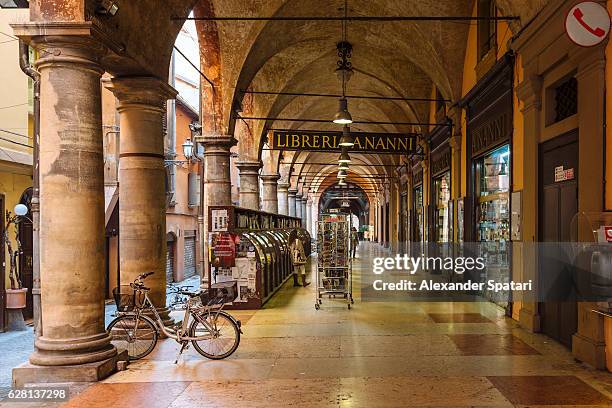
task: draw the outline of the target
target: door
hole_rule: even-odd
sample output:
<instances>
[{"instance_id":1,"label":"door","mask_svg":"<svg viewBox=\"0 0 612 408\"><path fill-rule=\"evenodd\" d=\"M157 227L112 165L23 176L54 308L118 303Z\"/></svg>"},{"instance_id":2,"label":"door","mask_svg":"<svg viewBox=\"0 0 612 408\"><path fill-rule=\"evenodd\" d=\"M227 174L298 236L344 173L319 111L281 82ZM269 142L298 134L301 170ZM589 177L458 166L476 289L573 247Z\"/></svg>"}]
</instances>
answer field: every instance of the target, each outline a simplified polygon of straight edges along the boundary
<instances>
[{"instance_id":1,"label":"door","mask_svg":"<svg viewBox=\"0 0 612 408\"><path fill-rule=\"evenodd\" d=\"M33 286L33 226L30 220L32 219L31 208L32 188L28 188L22 195L19 203L26 205L28 209L27 217L22 217L18 225L19 231L19 240L21 244L21 252L18 258L18 268L22 279L23 287L28 289L26 296L26 306L23 310L24 320L33 319L33 296L32 292Z\"/></svg>"},{"instance_id":2,"label":"door","mask_svg":"<svg viewBox=\"0 0 612 408\"><path fill-rule=\"evenodd\" d=\"M166 282L169 283L174 282L174 277L175 255L175 243L176 241L173 234L167 234L167 247L166 270Z\"/></svg>"},{"instance_id":3,"label":"door","mask_svg":"<svg viewBox=\"0 0 612 408\"><path fill-rule=\"evenodd\" d=\"M578 209L578 135L576 131L541 144L540 149L540 184L539 233L540 249L539 263L542 303L540 303L540 311L543 332L571 349L572 337L577 329L577 300L572 267L567 248L563 243L571 241L570 224Z\"/></svg>"},{"instance_id":4,"label":"door","mask_svg":"<svg viewBox=\"0 0 612 408\"><path fill-rule=\"evenodd\" d=\"M196 272L196 250L195 231L192 231L194 235L190 236L185 235L184 242L184 279L194 276ZM184 232L187 234L188 231Z\"/></svg>"}]
</instances>

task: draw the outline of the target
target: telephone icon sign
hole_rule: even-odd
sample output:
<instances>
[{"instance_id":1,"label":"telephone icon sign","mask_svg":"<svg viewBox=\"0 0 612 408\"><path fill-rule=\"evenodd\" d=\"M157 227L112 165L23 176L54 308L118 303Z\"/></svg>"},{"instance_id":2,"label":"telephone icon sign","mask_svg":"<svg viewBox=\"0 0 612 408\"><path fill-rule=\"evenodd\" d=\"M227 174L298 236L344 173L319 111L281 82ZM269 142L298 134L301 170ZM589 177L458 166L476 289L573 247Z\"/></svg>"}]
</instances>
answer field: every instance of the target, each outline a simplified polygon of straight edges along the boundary
<instances>
[{"instance_id":1,"label":"telephone icon sign","mask_svg":"<svg viewBox=\"0 0 612 408\"><path fill-rule=\"evenodd\" d=\"M571 8L567 15L565 25L566 31L570 39L579 46L586 47L591 47L599 44L604 41L609 33L611 25L610 15L605 7L600 4L590 1L586 1L578 4Z\"/></svg>"}]
</instances>

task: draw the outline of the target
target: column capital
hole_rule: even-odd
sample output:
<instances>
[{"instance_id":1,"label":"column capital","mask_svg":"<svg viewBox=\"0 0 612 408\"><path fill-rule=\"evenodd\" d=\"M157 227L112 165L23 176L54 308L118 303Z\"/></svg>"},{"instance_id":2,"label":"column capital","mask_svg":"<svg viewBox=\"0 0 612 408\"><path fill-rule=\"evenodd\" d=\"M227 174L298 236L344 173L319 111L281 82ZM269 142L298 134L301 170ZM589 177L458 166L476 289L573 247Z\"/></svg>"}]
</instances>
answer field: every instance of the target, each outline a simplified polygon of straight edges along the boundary
<instances>
[{"instance_id":1,"label":"column capital","mask_svg":"<svg viewBox=\"0 0 612 408\"><path fill-rule=\"evenodd\" d=\"M251 161L246 160L242 161L238 161L236 162L236 166L239 170L241 175L250 174L258 175L259 174L259 170L262 166L262 165L261 161Z\"/></svg>"},{"instance_id":2,"label":"column capital","mask_svg":"<svg viewBox=\"0 0 612 408\"><path fill-rule=\"evenodd\" d=\"M288 194L294 196L298 195L297 194L297 191L299 191L295 188L289 188L288 190Z\"/></svg>"},{"instance_id":3,"label":"column capital","mask_svg":"<svg viewBox=\"0 0 612 408\"><path fill-rule=\"evenodd\" d=\"M36 68L40 71L53 66L70 66L77 69L94 71L97 75L101 75L105 72L101 65L101 60L104 54L108 51L106 46L92 35L87 24L77 24L74 30L70 30L52 35L44 32L34 32L41 29L37 26L33 28L30 23L23 25L12 25L17 36L39 51L40 56L35 63Z\"/></svg>"},{"instance_id":4,"label":"column capital","mask_svg":"<svg viewBox=\"0 0 612 408\"><path fill-rule=\"evenodd\" d=\"M288 192L290 185L289 183L285 182L279 182L278 185L278 190L281 191L286 191Z\"/></svg>"},{"instance_id":5,"label":"column capital","mask_svg":"<svg viewBox=\"0 0 612 408\"><path fill-rule=\"evenodd\" d=\"M296 195L296 200L301 200L302 198L302 193L300 193L296 191L295 197Z\"/></svg>"},{"instance_id":6,"label":"column capital","mask_svg":"<svg viewBox=\"0 0 612 408\"><path fill-rule=\"evenodd\" d=\"M231 148L237 144L237 140L233 136L229 135L220 135L216 136L210 135L200 136L195 137L195 141L201 143L204 147L204 155L217 154L221 153L225 153L229 154Z\"/></svg>"},{"instance_id":7,"label":"column capital","mask_svg":"<svg viewBox=\"0 0 612 408\"><path fill-rule=\"evenodd\" d=\"M280 177L278 174L263 174L259 176L262 180L263 184L274 184L276 185Z\"/></svg>"},{"instance_id":8,"label":"column capital","mask_svg":"<svg viewBox=\"0 0 612 408\"><path fill-rule=\"evenodd\" d=\"M119 77L103 80L103 85L113 93L119 101L118 112L130 107L135 107L142 108L142 105L151 106L155 107L163 112L165 102L169 99L174 99L178 93L175 89L166 82L155 77L135 76L137 77Z\"/></svg>"},{"instance_id":9,"label":"column capital","mask_svg":"<svg viewBox=\"0 0 612 408\"><path fill-rule=\"evenodd\" d=\"M525 112L534 109L541 110L542 102L542 95L543 79L540 75L533 74L525 76L524 80L517 86L517 96L524 104L523 112Z\"/></svg>"}]
</instances>

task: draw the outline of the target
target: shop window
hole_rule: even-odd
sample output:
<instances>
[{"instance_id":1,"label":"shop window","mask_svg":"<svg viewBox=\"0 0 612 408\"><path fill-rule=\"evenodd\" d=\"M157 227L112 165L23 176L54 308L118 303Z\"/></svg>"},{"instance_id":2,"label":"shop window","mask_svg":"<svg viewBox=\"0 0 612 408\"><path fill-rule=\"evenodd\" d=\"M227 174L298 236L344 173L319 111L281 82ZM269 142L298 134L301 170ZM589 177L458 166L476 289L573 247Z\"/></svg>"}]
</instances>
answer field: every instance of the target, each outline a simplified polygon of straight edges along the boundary
<instances>
[{"instance_id":1,"label":"shop window","mask_svg":"<svg viewBox=\"0 0 612 408\"><path fill-rule=\"evenodd\" d=\"M578 102L578 84L575 77L571 77L555 87L554 91L555 105L555 122L561 121L573 115L577 114Z\"/></svg>"},{"instance_id":2,"label":"shop window","mask_svg":"<svg viewBox=\"0 0 612 408\"><path fill-rule=\"evenodd\" d=\"M497 32L496 21L489 18L495 17L497 12L494 0L478 0L478 16L485 19L478 21L478 37L477 41L478 45L478 53L479 59L483 59L488 54L490 50L496 48L496 36Z\"/></svg>"}]
</instances>

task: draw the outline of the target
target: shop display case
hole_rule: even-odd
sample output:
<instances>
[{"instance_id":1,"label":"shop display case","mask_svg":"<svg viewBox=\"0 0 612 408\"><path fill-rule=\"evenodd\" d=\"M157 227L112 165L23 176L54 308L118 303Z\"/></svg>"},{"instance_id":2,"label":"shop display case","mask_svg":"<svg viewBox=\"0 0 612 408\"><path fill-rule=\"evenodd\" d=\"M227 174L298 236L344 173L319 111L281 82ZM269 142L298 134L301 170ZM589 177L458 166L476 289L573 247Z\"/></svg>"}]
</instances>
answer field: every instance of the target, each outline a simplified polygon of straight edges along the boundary
<instances>
[{"instance_id":1,"label":"shop display case","mask_svg":"<svg viewBox=\"0 0 612 408\"><path fill-rule=\"evenodd\" d=\"M423 195L423 186L419 184L414 190L414 210L415 214L414 241L417 242L424 242L424 218Z\"/></svg>"},{"instance_id":2,"label":"shop display case","mask_svg":"<svg viewBox=\"0 0 612 408\"><path fill-rule=\"evenodd\" d=\"M294 273L288 239L292 231L297 231L298 239L302 240L306 255L309 256L311 251L310 236L307 231L301 228L301 220L297 218L273 214L230 206L210 206L209 210L208 229L209 262L208 277L209 284L231 280L237 280L239 296L229 308L240 309L259 309L280 287Z\"/></svg>"},{"instance_id":3,"label":"shop display case","mask_svg":"<svg viewBox=\"0 0 612 408\"><path fill-rule=\"evenodd\" d=\"M440 243L447 243L451 234L450 199L450 172L446 172L439 177L434 179L434 200L435 206L434 211L435 213L433 218L434 226L435 242Z\"/></svg>"},{"instance_id":4,"label":"shop display case","mask_svg":"<svg viewBox=\"0 0 612 408\"><path fill-rule=\"evenodd\" d=\"M485 259L487 267L487 279L493 279L500 282L508 281L510 274L510 200L509 189L510 167L510 148L508 144L485 155L476 162L477 199L476 216L476 238L480 245L481 256ZM507 295L500 293L496 295L487 293L487 297L495 296L490 299L501 304L506 303Z\"/></svg>"}]
</instances>

